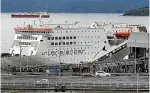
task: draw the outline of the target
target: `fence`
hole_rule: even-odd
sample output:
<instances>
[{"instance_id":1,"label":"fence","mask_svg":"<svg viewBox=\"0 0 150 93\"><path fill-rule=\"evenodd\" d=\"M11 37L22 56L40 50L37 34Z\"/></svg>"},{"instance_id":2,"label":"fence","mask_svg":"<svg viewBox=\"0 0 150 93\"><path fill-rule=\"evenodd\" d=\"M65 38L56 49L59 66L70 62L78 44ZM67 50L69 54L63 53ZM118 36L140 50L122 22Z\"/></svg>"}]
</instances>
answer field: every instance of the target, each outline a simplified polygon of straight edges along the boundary
<instances>
[{"instance_id":1,"label":"fence","mask_svg":"<svg viewBox=\"0 0 150 93\"><path fill-rule=\"evenodd\" d=\"M53 83L47 82L49 83L44 83L28 82L15 82L9 83L11 82L7 82L5 83L1 83L1 89L55 89L61 86L62 88L62 86L66 88L64 89L104 89L102 90L107 89L119 89L134 90L138 88L140 90L148 90L149 88L149 84L142 83L137 85L136 83L106 83L102 84L94 83Z\"/></svg>"}]
</instances>

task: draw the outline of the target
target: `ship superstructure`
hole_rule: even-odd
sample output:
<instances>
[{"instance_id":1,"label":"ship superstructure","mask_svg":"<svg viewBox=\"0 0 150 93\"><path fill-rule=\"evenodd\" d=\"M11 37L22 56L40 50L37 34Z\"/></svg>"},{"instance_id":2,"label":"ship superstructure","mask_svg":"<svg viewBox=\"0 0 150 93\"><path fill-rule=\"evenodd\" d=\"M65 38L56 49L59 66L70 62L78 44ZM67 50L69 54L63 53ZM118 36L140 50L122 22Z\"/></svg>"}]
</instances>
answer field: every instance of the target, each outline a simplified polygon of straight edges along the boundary
<instances>
[{"instance_id":1,"label":"ship superstructure","mask_svg":"<svg viewBox=\"0 0 150 93\"><path fill-rule=\"evenodd\" d=\"M115 24L108 23L110 24L96 22L92 23L89 27L80 27L76 21L75 23L71 24L65 23L67 24L45 24L37 26L38 25L28 25L25 27L18 27L14 28L15 30L15 35L14 40L12 46L10 50L11 58L8 59L12 61L8 61L4 63L8 63L12 65L19 65L21 61L21 65L36 65L43 64L47 65L60 63L73 64L78 64L81 62L91 62L103 57L110 55L110 52L115 52L124 47L125 47L126 41L121 43L120 45L116 44L112 45L110 43L110 39L116 39L120 37L124 38L128 38L128 37L132 31L137 32L139 32L139 25Z\"/></svg>"}]
</instances>

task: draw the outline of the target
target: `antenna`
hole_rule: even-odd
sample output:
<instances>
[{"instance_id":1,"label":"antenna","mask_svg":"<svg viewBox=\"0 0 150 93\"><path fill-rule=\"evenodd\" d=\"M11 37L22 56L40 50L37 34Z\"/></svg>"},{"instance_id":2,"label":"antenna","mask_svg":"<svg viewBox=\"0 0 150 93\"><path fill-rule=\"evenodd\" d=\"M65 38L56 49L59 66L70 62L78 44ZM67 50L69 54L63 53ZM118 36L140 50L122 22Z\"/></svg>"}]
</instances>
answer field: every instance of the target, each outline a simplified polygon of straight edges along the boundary
<instances>
[{"instance_id":1,"label":"antenna","mask_svg":"<svg viewBox=\"0 0 150 93\"><path fill-rule=\"evenodd\" d=\"M109 23L112 24L111 20L109 20Z\"/></svg>"},{"instance_id":2,"label":"antenna","mask_svg":"<svg viewBox=\"0 0 150 93\"><path fill-rule=\"evenodd\" d=\"M67 19L65 19L66 24L66 28L68 28L67 23Z\"/></svg>"},{"instance_id":3,"label":"antenna","mask_svg":"<svg viewBox=\"0 0 150 93\"><path fill-rule=\"evenodd\" d=\"M67 19L65 19L66 25L67 23Z\"/></svg>"},{"instance_id":4,"label":"antenna","mask_svg":"<svg viewBox=\"0 0 150 93\"><path fill-rule=\"evenodd\" d=\"M25 28L25 21L23 25L24 25Z\"/></svg>"},{"instance_id":5,"label":"antenna","mask_svg":"<svg viewBox=\"0 0 150 93\"><path fill-rule=\"evenodd\" d=\"M105 25L106 24L106 20L103 20L103 24Z\"/></svg>"},{"instance_id":6,"label":"antenna","mask_svg":"<svg viewBox=\"0 0 150 93\"><path fill-rule=\"evenodd\" d=\"M35 24L35 19L33 22L34 26Z\"/></svg>"}]
</instances>

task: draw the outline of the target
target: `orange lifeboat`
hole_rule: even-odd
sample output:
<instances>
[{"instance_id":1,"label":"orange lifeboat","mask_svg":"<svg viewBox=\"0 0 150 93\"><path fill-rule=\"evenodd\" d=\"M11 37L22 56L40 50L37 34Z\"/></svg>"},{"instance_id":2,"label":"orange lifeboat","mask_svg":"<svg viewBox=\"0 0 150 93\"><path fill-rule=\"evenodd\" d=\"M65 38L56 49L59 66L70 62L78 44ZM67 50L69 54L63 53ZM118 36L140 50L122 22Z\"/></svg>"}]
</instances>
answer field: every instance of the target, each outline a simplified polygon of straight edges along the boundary
<instances>
[{"instance_id":1,"label":"orange lifeboat","mask_svg":"<svg viewBox=\"0 0 150 93\"><path fill-rule=\"evenodd\" d=\"M51 31L52 29L53 28L40 27L37 28L37 27L32 28L26 27L25 28L21 27L15 27L14 30L17 31Z\"/></svg>"},{"instance_id":2,"label":"orange lifeboat","mask_svg":"<svg viewBox=\"0 0 150 93\"><path fill-rule=\"evenodd\" d=\"M129 37L130 36L130 32L126 32L125 31L121 32L116 32L115 35L117 37Z\"/></svg>"}]
</instances>

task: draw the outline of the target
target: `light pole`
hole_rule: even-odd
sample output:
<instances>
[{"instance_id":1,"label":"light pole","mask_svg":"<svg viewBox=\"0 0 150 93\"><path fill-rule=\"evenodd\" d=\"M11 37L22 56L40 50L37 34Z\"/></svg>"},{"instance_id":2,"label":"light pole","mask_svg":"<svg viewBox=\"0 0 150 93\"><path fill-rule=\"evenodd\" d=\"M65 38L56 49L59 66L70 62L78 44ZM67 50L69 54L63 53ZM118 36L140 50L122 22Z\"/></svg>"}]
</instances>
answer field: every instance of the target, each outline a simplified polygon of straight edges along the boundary
<instances>
[{"instance_id":1,"label":"light pole","mask_svg":"<svg viewBox=\"0 0 150 93\"><path fill-rule=\"evenodd\" d=\"M150 80L150 52L149 48L150 50L150 44L149 46L150 42L149 44L150 40L149 34L150 34L149 32L148 35L148 68L149 80ZM150 92L150 88L149 86L149 90ZM149 82L150 85L150 81Z\"/></svg>"},{"instance_id":2,"label":"light pole","mask_svg":"<svg viewBox=\"0 0 150 93\"><path fill-rule=\"evenodd\" d=\"M134 51L135 49L134 53L135 63L135 74L136 72L136 47L133 48L135 48ZM135 42L136 44L136 39Z\"/></svg>"},{"instance_id":3,"label":"light pole","mask_svg":"<svg viewBox=\"0 0 150 93\"><path fill-rule=\"evenodd\" d=\"M28 70L28 55L27 57L27 72Z\"/></svg>"},{"instance_id":4,"label":"light pole","mask_svg":"<svg viewBox=\"0 0 150 93\"><path fill-rule=\"evenodd\" d=\"M139 75L140 67L137 72L137 93L138 93L138 83Z\"/></svg>"},{"instance_id":5,"label":"light pole","mask_svg":"<svg viewBox=\"0 0 150 93\"><path fill-rule=\"evenodd\" d=\"M21 44L21 39L20 41L20 45L19 43L20 47L20 73L21 71L21 51L22 53Z\"/></svg>"}]
</instances>

